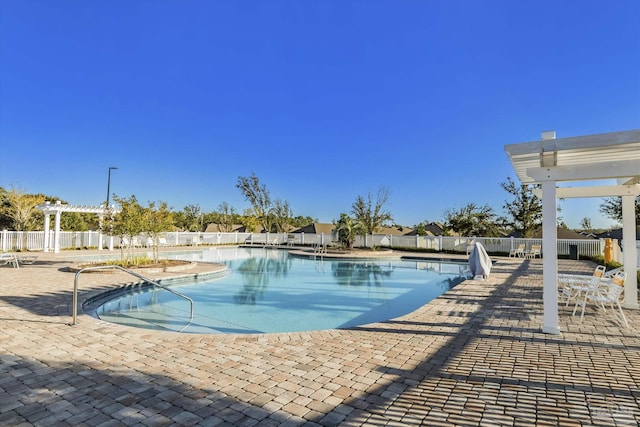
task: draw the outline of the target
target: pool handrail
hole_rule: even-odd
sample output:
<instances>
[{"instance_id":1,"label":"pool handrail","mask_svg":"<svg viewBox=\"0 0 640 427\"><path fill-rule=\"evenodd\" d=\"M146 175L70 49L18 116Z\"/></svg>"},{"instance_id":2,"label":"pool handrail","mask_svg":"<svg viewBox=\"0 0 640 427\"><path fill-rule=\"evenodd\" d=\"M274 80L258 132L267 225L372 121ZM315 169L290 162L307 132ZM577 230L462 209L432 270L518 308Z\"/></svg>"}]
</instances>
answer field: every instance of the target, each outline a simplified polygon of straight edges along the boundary
<instances>
[{"instance_id":1,"label":"pool handrail","mask_svg":"<svg viewBox=\"0 0 640 427\"><path fill-rule=\"evenodd\" d=\"M95 266L85 267L77 271L75 275L74 284L72 310L73 310L72 317L72 326L77 324L77 307L78 287L79 277L82 272L88 271L108 269L117 269L127 273L155 286L159 287L167 291L187 300L190 304L190 321L178 332L182 332L187 326L193 322L194 314L194 304L191 298L181 293L161 284L133 271L117 265L103 265L99 266Z\"/></svg>"}]
</instances>

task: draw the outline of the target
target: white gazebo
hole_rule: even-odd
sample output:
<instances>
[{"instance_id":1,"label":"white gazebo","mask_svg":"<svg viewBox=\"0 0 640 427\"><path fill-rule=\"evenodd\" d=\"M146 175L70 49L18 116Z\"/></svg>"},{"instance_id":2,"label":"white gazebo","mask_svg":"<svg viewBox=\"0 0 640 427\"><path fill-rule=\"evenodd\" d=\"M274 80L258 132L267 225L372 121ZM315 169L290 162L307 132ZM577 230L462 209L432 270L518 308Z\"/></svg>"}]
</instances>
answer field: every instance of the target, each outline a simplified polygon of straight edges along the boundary
<instances>
[{"instance_id":1,"label":"white gazebo","mask_svg":"<svg viewBox=\"0 0 640 427\"><path fill-rule=\"evenodd\" d=\"M72 205L62 204L59 200L56 203L46 202L35 207L43 212L44 216L44 252L50 252L59 253L60 249L60 220L62 212L92 213L97 214L101 222L106 212L104 205L96 206ZM54 233L53 242L51 242L50 235L50 215L55 214L54 227ZM101 232L99 235L98 249L101 250L103 245L103 236ZM113 241L111 240L109 245L109 249L113 249ZM117 212L116 208L112 207L112 212Z\"/></svg>"},{"instance_id":2,"label":"white gazebo","mask_svg":"<svg viewBox=\"0 0 640 427\"><path fill-rule=\"evenodd\" d=\"M524 184L540 184L542 189L543 217L543 306L544 314L542 332L556 334L560 333L558 318L556 203L558 198L606 197L622 196L623 232L623 265L628 274L625 283L624 308L638 309L636 236L635 199L640 193L640 129L601 134L556 139L554 131L542 132L542 140L525 143L506 145L505 149L519 179ZM557 183L580 183L577 187L557 187ZM602 180L612 183L603 185Z\"/></svg>"}]
</instances>

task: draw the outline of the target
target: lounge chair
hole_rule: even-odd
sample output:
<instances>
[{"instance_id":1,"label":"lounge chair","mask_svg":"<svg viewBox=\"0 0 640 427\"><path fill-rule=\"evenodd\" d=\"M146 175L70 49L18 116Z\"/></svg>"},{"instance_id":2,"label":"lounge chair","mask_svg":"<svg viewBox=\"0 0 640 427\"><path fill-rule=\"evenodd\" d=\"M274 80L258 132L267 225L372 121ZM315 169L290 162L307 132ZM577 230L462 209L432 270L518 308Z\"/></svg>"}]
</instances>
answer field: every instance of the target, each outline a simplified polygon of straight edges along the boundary
<instances>
[{"instance_id":1,"label":"lounge chair","mask_svg":"<svg viewBox=\"0 0 640 427\"><path fill-rule=\"evenodd\" d=\"M0 265L13 265L13 267L18 268L19 268L19 261L16 255L12 253L4 253L0 254Z\"/></svg>"},{"instance_id":2,"label":"lounge chair","mask_svg":"<svg viewBox=\"0 0 640 427\"><path fill-rule=\"evenodd\" d=\"M532 245L530 250L525 253L525 257L529 259L533 259L533 258L537 257L541 258L541 245Z\"/></svg>"},{"instance_id":3,"label":"lounge chair","mask_svg":"<svg viewBox=\"0 0 640 427\"><path fill-rule=\"evenodd\" d=\"M37 261L38 257L34 255L17 255L17 257L19 264L26 265L31 265L35 263Z\"/></svg>"},{"instance_id":4,"label":"lounge chair","mask_svg":"<svg viewBox=\"0 0 640 427\"><path fill-rule=\"evenodd\" d=\"M279 244L279 240L278 238L274 238L269 244L271 246L278 246Z\"/></svg>"},{"instance_id":5,"label":"lounge chair","mask_svg":"<svg viewBox=\"0 0 640 427\"><path fill-rule=\"evenodd\" d=\"M514 257L525 258L525 244L519 244L517 248L513 249L509 252L509 257Z\"/></svg>"}]
</instances>

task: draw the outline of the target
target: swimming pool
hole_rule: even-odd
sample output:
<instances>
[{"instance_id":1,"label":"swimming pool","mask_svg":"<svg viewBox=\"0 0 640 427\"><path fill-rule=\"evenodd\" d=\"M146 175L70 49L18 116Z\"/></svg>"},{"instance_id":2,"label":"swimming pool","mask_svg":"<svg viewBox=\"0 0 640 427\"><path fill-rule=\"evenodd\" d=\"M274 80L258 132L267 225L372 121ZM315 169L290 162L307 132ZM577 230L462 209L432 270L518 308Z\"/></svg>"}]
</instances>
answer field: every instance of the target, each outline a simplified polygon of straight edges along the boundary
<instances>
[{"instance_id":1,"label":"swimming pool","mask_svg":"<svg viewBox=\"0 0 640 427\"><path fill-rule=\"evenodd\" d=\"M291 256L286 250L258 248L214 248L213 249L169 255L173 258L226 263L231 273L217 279L182 283L171 287L194 300L194 319L190 321L189 305L186 301L158 287L143 286L135 287L101 303L93 313L98 317L106 321L143 328L194 333L237 333L241 334L307 331L352 327L399 317L415 310L465 279L466 264L431 261L410 261L398 259L372 260L319 260Z\"/></svg>"}]
</instances>

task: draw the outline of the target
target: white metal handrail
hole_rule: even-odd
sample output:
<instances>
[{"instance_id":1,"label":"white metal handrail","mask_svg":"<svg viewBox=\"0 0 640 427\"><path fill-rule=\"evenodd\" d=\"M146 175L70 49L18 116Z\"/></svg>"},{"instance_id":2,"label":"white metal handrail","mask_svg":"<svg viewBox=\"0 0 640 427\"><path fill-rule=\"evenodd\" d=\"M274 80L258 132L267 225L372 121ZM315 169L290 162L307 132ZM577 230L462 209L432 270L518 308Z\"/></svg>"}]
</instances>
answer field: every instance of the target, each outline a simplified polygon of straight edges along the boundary
<instances>
[{"instance_id":1,"label":"white metal handrail","mask_svg":"<svg viewBox=\"0 0 640 427\"><path fill-rule=\"evenodd\" d=\"M190 321L178 332L181 332L192 323L194 316L194 304L191 298L177 291L173 290L166 286L160 284L144 276L123 267L116 265L103 265L101 266L85 267L76 272L74 280L73 302L72 306L73 314L73 319L71 325L77 325L77 302L79 277L82 272L107 269L116 269L125 272L153 285L161 288L167 291L187 300L190 304Z\"/></svg>"}]
</instances>

